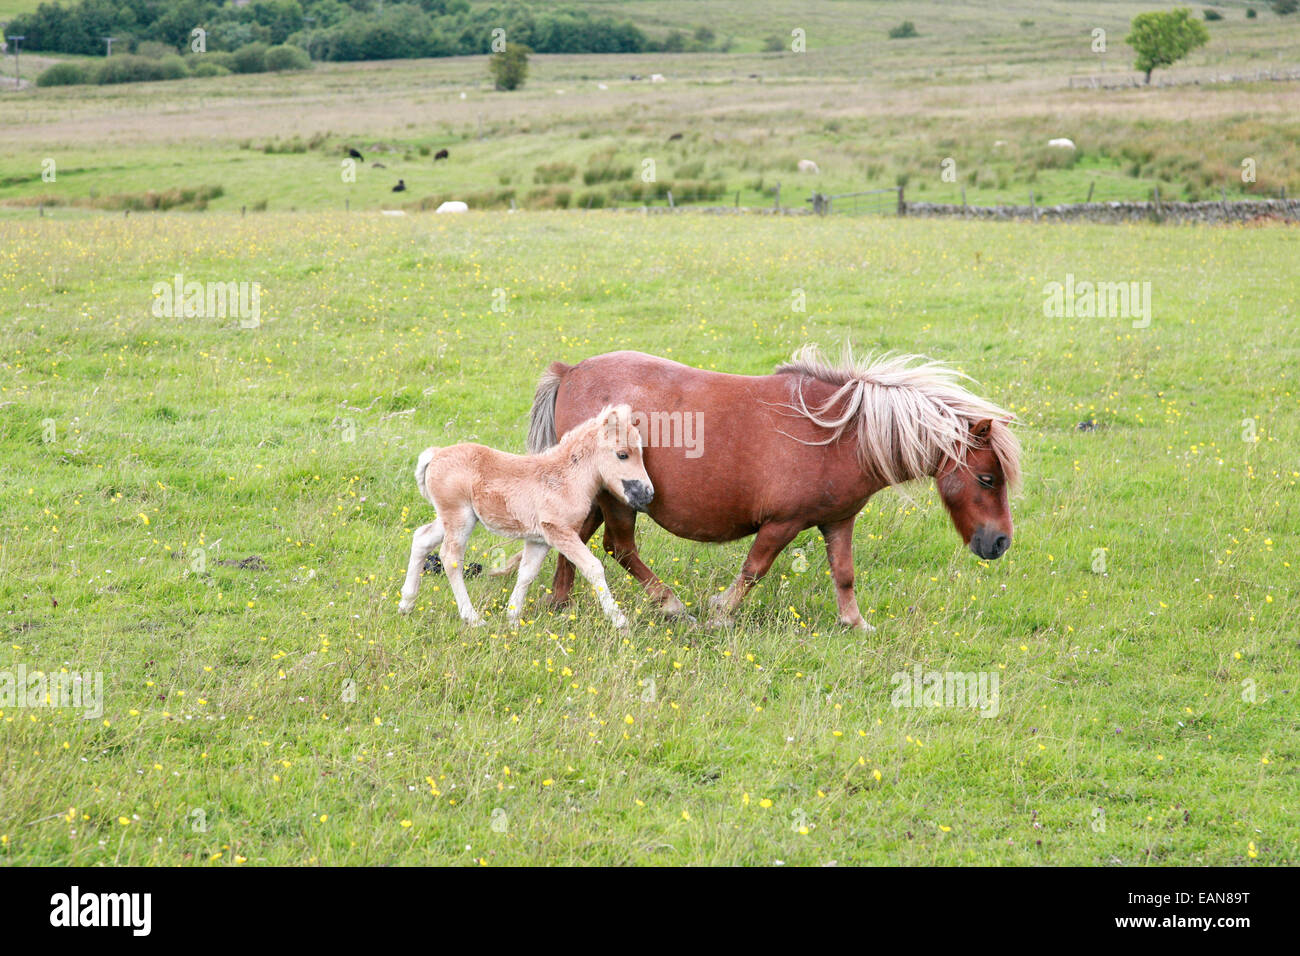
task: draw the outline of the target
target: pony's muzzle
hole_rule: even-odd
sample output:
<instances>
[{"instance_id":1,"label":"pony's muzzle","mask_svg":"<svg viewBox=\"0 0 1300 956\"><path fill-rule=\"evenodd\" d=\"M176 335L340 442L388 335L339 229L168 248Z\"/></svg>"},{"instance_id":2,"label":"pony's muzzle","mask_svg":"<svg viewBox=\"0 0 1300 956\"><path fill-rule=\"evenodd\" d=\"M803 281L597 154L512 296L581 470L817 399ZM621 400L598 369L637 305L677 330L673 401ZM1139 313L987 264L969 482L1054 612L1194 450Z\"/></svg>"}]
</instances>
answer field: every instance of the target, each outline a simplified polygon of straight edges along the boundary
<instances>
[{"instance_id":1,"label":"pony's muzzle","mask_svg":"<svg viewBox=\"0 0 1300 956\"><path fill-rule=\"evenodd\" d=\"M987 560L995 560L1007 551L1011 543L1011 539L1009 535L995 528L980 527L972 536L969 546L972 552L982 559Z\"/></svg>"},{"instance_id":2,"label":"pony's muzzle","mask_svg":"<svg viewBox=\"0 0 1300 956\"><path fill-rule=\"evenodd\" d=\"M624 499L630 506L639 511L644 511L654 498L654 489L650 484L637 480L630 480L624 479L622 483Z\"/></svg>"}]
</instances>

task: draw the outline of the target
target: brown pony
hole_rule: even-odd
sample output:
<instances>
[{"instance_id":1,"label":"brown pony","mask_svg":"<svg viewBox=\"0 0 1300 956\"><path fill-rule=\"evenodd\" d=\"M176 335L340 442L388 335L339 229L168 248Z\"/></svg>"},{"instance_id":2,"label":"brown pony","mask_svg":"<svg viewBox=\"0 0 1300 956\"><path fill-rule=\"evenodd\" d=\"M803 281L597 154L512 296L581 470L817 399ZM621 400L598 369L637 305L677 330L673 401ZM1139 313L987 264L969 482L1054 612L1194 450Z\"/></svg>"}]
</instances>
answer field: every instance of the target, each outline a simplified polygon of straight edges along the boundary
<instances>
[{"instance_id":1,"label":"brown pony","mask_svg":"<svg viewBox=\"0 0 1300 956\"><path fill-rule=\"evenodd\" d=\"M539 383L532 409L527 447L539 451L611 402L629 404L646 445L643 461L656 491L646 513L673 535L703 542L723 542L756 535L741 570L728 589L712 598L711 624L726 624L750 587L764 576L779 553L804 529L817 526L825 540L842 625L868 630L853 591L852 531L856 517L870 496L890 485L931 476L962 540L982 559L996 559L1009 548L1013 531L1006 493L1020 481L1019 444L1008 426L1015 416L961 387L959 374L941 364L906 355L856 362L848 350L839 364L826 361L814 346L805 346L771 375L745 376L707 371L627 350L595 356L573 366L554 362ZM605 523L604 547L669 615L686 615L685 606L639 557L634 536L636 510L603 492L577 534L585 542ZM573 565L559 556L550 603L562 606L573 586Z\"/></svg>"}]
</instances>

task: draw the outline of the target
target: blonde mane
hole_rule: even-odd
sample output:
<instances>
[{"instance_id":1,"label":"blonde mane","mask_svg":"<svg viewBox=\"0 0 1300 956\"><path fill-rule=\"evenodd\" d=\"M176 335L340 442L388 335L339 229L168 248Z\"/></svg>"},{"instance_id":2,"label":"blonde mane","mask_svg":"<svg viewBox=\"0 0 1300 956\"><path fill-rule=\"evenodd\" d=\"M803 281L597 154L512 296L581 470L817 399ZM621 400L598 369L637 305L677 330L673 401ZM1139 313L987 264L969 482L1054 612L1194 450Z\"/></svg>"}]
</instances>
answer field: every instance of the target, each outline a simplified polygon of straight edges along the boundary
<instances>
[{"instance_id":1,"label":"blonde mane","mask_svg":"<svg viewBox=\"0 0 1300 956\"><path fill-rule=\"evenodd\" d=\"M836 387L836 391L818 407L808 408L801 383L796 386L796 404L788 406L815 424L832 432L825 440L806 444L829 444L838 440L855 424L861 467L892 485L933 475L947 456L964 466L967 452L976 443L969 426L984 419L993 421L987 442L1001 465L1007 484L1013 489L1020 487L1020 444L1008 425L1016 419L1012 413L967 391L958 381L970 378L941 363L909 354L871 356L856 360L847 344L839 363L830 363L816 345L805 345L775 371L810 377Z\"/></svg>"}]
</instances>

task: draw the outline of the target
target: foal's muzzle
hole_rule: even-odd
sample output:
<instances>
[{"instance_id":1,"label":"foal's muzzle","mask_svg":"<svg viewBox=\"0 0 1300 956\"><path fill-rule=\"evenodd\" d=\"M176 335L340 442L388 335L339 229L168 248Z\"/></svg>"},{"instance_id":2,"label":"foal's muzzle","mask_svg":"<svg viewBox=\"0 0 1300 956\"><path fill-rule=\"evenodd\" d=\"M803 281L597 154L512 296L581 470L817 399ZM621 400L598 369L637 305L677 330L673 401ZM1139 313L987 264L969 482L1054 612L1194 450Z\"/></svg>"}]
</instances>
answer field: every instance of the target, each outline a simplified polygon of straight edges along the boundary
<instances>
[{"instance_id":1,"label":"foal's muzzle","mask_svg":"<svg viewBox=\"0 0 1300 956\"><path fill-rule=\"evenodd\" d=\"M622 481L623 495L628 504L638 511L645 511L655 495L653 487L647 483L639 480L626 480Z\"/></svg>"},{"instance_id":2,"label":"foal's muzzle","mask_svg":"<svg viewBox=\"0 0 1300 956\"><path fill-rule=\"evenodd\" d=\"M998 558L1010 548L1011 537L995 528L980 527L972 536L969 546L971 551L982 559L993 560Z\"/></svg>"}]
</instances>

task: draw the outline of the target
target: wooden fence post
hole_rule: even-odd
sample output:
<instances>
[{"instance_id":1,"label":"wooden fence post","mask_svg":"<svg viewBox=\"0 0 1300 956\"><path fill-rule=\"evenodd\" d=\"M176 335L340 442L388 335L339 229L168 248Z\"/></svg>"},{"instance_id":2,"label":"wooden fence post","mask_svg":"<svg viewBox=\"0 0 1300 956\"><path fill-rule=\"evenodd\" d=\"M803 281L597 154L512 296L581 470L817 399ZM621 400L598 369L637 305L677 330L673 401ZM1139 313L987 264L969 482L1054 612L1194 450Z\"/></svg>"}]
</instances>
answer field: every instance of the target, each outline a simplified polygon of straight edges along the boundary
<instances>
[{"instance_id":1,"label":"wooden fence post","mask_svg":"<svg viewBox=\"0 0 1300 956\"><path fill-rule=\"evenodd\" d=\"M1031 214L1033 221L1038 222L1038 213L1036 205L1034 192L1031 190L1029 195Z\"/></svg>"},{"instance_id":2,"label":"wooden fence post","mask_svg":"<svg viewBox=\"0 0 1300 956\"><path fill-rule=\"evenodd\" d=\"M897 188L898 193L897 210L897 215L900 217L906 217L906 206L904 192L905 187L901 184Z\"/></svg>"},{"instance_id":3,"label":"wooden fence post","mask_svg":"<svg viewBox=\"0 0 1300 956\"><path fill-rule=\"evenodd\" d=\"M1087 203L1091 203L1095 186L1095 180L1089 182L1090 184L1086 201Z\"/></svg>"}]
</instances>

